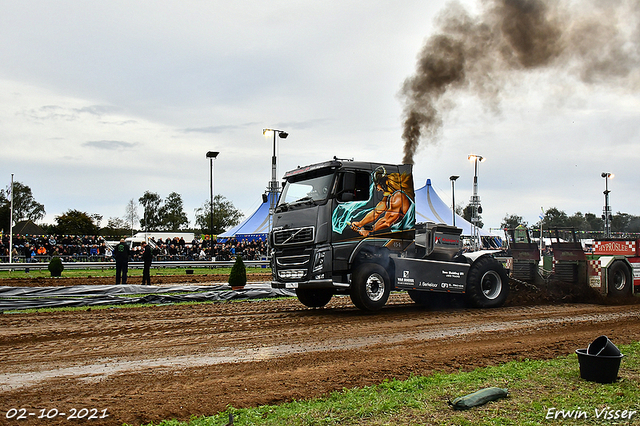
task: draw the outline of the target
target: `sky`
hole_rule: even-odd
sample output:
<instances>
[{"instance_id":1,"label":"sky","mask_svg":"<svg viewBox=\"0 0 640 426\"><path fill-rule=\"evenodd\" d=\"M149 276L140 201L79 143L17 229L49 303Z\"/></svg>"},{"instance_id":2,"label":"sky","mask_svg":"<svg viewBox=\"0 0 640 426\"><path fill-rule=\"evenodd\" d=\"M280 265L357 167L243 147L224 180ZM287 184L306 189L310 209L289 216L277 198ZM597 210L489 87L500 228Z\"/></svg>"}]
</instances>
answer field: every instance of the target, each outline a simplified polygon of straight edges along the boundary
<instances>
[{"instance_id":1,"label":"sky","mask_svg":"<svg viewBox=\"0 0 640 426\"><path fill-rule=\"evenodd\" d=\"M438 21L446 11L462 9L470 16L480 16L484 6L472 0L454 4L441 0L299 2L291 0L257 1L136 0L100 2L73 1L0 0L0 186L7 188L12 178L30 187L35 199L46 207L45 223L55 223L55 217L73 209L103 216L102 227L112 217L124 218L127 204L150 190L165 198L172 192L179 192L192 225L195 211L208 200L210 192L210 163L206 151L220 151L214 163L214 189L247 216L257 209L271 177L272 138L263 136L263 128L277 128L290 134L277 142L278 179L293 168L334 158L393 163L403 162L404 83L416 73L416 63L426 41L443 31ZM436 137L421 142L413 158L416 189L430 179L436 192L449 204L452 198L450 176L460 176L455 185L456 204L467 205L472 194L474 166L467 158L471 153L485 157L478 170L478 194L482 203L485 228L498 228L505 215L519 215L531 225L538 221L541 210L555 207L571 215L577 212L601 214L604 203L602 171L616 174L609 182L611 211L640 215L639 177L640 151L640 93L638 0L610 0L616 34L604 33L603 37L621 37L620 50L631 62L615 79L587 78L576 71L575 62L556 61L552 67L514 70L493 78L501 88L489 102L465 86L450 89L438 99L442 123ZM597 11L599 2L573 0L565 7L583 14Z\"/></svg>"}]
</instances>

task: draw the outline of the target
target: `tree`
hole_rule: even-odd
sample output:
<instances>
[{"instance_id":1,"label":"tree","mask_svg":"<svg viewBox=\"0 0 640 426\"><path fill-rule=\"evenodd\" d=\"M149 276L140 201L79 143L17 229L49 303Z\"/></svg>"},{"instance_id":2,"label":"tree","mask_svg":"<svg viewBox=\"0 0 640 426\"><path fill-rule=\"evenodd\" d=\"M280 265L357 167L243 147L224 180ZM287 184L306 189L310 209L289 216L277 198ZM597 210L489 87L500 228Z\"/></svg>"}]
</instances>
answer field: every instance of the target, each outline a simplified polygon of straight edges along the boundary
<instances>
[{"instance_id":1,"label":"tree","mask_svg":"<svg viewBox=\"0 0 640 426\"><path fill-rule=\"evenodd\" d=\"M91 214L90 216L92 219L95 225L99 228L101 223L103 219L103 215L97 214Z\"/></svg>"},{"instance_id":2,"label":"tree","mask_svg":"<svg viewBox=\"0 0 640 426\"><path fill-rule=\"evenodd\" d=\"M34 198L30 187L15 180L13 183L13 220L14 224L23 220L29 220L36 221L44 218L46 212L43 204L38 203ZM0 229L9 229L11 195L11 187L10 185L4 190L0 190Z\"/></svg>"},{"instance_id":3,"label":"tree","mask_svg":"<svg viewBox=\"0 0 640 426\"><path fill-rule=\"evenodd\" d=\"M124 219L129 227L130 228L132 236L134 231L134 223L139 220L139 215L137 211L137 205L133 199L129 199L131 200L127 203L125 215Z\"/></svg>"},{"instance_id":4,"label":"tree","mask_svg":"<svg viewBox=\"0 0 640 426\"><path fill-rule=\"evenodd\" d=\"M588 224L586 220L584 215L580 212L576 212L571 216L567 217L566 226L574 229L580 231L584 231L588 230Z\"/></svg>"},{"instance_id":5,"label":"tree","mask_svg":"<svg viewBox=\"0 0 640 426\"><path fill-rule=\"evenodd\" d=\"M635 233L640 232L640 217L634 216L633 216L628 225L627 232L633 232Z\"/></svg>"},{"instance_id":6,"label":"tree","mask_svg":"<svg viewBox=\"0 0 640 426\"><path fill-rule=\"evenodd\" d=\"M183 202L179 193L171 192L165 200L163 205L159 208L159 213L161 228L166 231L178 231L187 227L189 223L188 218L183 209Z\"/></svg>"},{"instance_id":7,"label":"tree","mask_svg":"<svg viewBox=\"0 0 640 426\"><path fill-rule=\"evenodd\" d=\"M219 234L232 227L239 224L243 215L239 210L235 208L231 201L228 200L223 196L219 194L214 196L213 211L213 235ZM209 233L210 227L210 201L208 200L200 208L195 209L196 222L196 228L201 229L203 233Z\"/></svg>"},{"instance_id":8,"label":"tree","mask_svg":"<svg viewBox=\"0 0 640 426\"><path fill-rule=\"evenodd\" d=\"M143 207L143 217L140 221L141 227L146 230L159 230L161 225L160 211L162 200L160 196L156 193L145 191L144 195L137 200Z\"/></svg>"},{"instance_id":9,"label":"tree","mask_svg":"<svg viewBox=\"0 0 640 426\"><path fill-rule=\"evenodd\" d=\"M59 256L54 256L50 261L48 268L52 277L60 277L64 268L64 264L63 266L62 261Z\"/></svg>"},{"instance_id":10,"label":"tree","mask_svg":"<svg viewBox=\"0 0 640 426\"><path fill-rule=\"evenodd\" d=\"M555 207L553 207L548 209L545 213L543 218L541 222L544 229L554 228L558 228L567 227L568 222L568 218L567 214L563 211L559 210Z\"/></svg>"},{"instance_id":11,"label":"tree","mask_svg":"<svg viewBox=\"0 0 640 426\"><path fill-rule=\"evenodd\" d=\"M98 235L98 227L88 213L75 210L70 210L63 214L55 217L57 223L56 228L57 233L61 234L78 235Z\"/></svg>"},{"instance_id":12,"label":"tree","mask_svg":"<svg viewBox=\"0 0 640 426\"><path fill-rule=\"evenodd\" d=\"M106 227L101 229L101 234L104 235L115 236L120 237L128 233L129 227L127 223L124 219L116 217L110 217Z\"/></svg>"},{"instance_id":13,"label":"tree","mask_svg":"<svg viewBox=\"0 0 640 426\"><path fill-rule=\"evenodd\" d=\"M585 220L587 223L587 230L592 231L596 231L603 230L604 228L604 222L600 216L596 216L595 214L591 213L585 213Z\"/></svg>"},{"instance_id":14,"label":"tree","mask_svg":"<svg viewBox=\"0 0 640 426\"><path fill-rule=\"evenodd\" d=\"M627 232L628 227L632 220L633 216L626 213L617 212L616 214L612 216L611 225L611 232Z\"/></svg>"},{"instance_id":15,"label":"tree","mask_svg":"<svg viewBox=\"0 0 640 426\"><path fill-rule=\"evenodd\" d=\"M468 204L463 210L463 212L462 217L469 222L473 224L472 220L474 211L474 207L470 204ZM481 216L482 215L478 214L478 221L476 225L478 228L482 228L484 225L482 221Z\"/></svg>"},{"instance_id":16,"label":"tree","mask_svg":"<svg viewBox=\"0 0 640 426\"><path fill-rule=\"evenodd\" d=\"M232 288L241 288L245 286L247 281L246 272L246 266L245 266L241 256L237 255L235 259L235 263L232 267L228 280L229 284Z\"/></svg>"},{"instance_id":17,"label":"tree","mask_svg":"<svg viewBox=\"0 0 640 426\"><path fill-rule=\"evenodd\" d=\"M3 190L0 190L0 231L4 230L8 231L10 227L10 201L7 199Z\"/></svg>"},{"instance_id":18,"label":"tree","mask_svg":"<svg viewBox=\"0 0 640 426\"><path fill-rule=\"evenodd\" d=\"M502 221L501 226L501 228L514 229L516 228L520 225L527 227L528 225L527 221L523 221L523 217L512 214L511 215L505 216Z\"/></svg>"}]
</instances>

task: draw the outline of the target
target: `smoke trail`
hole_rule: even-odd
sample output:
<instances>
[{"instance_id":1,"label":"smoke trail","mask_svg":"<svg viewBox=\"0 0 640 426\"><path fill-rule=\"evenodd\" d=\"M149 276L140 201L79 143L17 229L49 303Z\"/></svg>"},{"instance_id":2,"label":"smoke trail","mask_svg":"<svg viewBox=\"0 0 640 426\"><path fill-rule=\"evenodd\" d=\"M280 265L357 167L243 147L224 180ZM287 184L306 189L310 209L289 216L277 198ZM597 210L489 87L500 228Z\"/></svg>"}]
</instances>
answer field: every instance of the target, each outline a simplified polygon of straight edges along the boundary
<instances>
[{"instance_id":1,"label":"smoke trail","mask_svg":"<svg viewBox=\"0 0 640 426\"><path fill-rule=\"evenodd\" d=\"M453 3L446 8L437 21L438 32L427 40L418 58L415 74L404 82L400 95L404 100L404 162L412 165L414 155L422 140L432 144L437 140L442 124L443 96L449 92L462 91L475 94L488 105L497 109L500 93L508 79L521 72L537 69L555 69L575 75L585 83L620 84L637 90L640 74L640 0L581 1L579 5L564 4L559 0L484 0L480 16L473 17L459 4Z\"/></svg>"}]
</instances>

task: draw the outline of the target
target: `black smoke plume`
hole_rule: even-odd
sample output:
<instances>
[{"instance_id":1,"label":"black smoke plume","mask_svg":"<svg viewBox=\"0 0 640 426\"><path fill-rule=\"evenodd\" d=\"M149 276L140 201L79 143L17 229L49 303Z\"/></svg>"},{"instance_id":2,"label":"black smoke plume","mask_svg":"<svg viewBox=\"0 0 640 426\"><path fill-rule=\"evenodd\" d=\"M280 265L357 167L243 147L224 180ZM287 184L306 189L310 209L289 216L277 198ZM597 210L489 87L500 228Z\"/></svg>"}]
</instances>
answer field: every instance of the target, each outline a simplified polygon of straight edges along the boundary
<instances>
[{"instance_id":1,"label":"black smoke plume","mask_svg":"<svg viewBox=\"0 0 640 426\"><path fill-rule=\"evenodd\" d=\"M557 0L486 0L481 3L481 14L474 16L457 3L449 4L436 22L437 32L427 40L418 58L415 74L404 82L401 94L404 104L404 163L413 164L413 158L420 143L433 143L437 140L442 124L442 111L448 104L442 101L445 94L465 91L476 95L493 108L497 108L505 82L525 72L537 69L551 69L563 72L589 84L610 84L638 91L640 84L640 0L587 0L568 2Z\"/></svg>"}]
</instances>

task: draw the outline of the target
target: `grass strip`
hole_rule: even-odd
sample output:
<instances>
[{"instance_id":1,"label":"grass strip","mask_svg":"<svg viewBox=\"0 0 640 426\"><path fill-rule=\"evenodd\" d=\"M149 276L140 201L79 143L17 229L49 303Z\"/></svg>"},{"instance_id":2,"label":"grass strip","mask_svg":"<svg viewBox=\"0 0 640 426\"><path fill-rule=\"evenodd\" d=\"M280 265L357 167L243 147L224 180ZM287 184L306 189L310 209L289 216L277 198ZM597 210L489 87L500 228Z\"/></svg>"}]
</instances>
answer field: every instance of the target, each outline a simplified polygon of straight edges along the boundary
<instances>
[{"instance_id":1,"label":"grass strip","mask_svg":"<svg viewBox=\"0 0 640 426\"><path fill-rule=\"evenodd\" d=\"M575 353L555 359L514 361L497 366L450 374L438 373L425 377L417 376L404 380L389 380L375 386L341 390L322 398L304 401L295 401L275 406L263 406L239 409L232 407L213 416L194 418L187 422L166 419L156 426L221 426L227 424L230 413L234 415L234 425L322 426L337 425L377 426L436 425L536 425L544 424L585 425L640 424L640 343L619 346L624 356L616 383L603 384L586 381L580 378L578 358ZM450 400L489 386L509 388L509 397L464 411L455 411L447 404Z\"/></svg>"},{"instance_id":2,"label":"grass strip","mask_svg":"<svg viewBox=\"0 0 640 426\"><path fill-rule=\"evenodd\" d=\"M151 276L163 276L186 275L185 269L189 269L193 270L193 275L229 275L232 267L190 268L163 268L165 267L156 268L152 267L151 271ZM115 262L112 267L106 267L103 269L65 269L62 274L62 278L86 278L115 277ZM58 279L52 278L50 273L47 269L40 270L34 269L27 272L17 270L13 271L0 271L0 285L2 285L2 279L45 278ZM253 267L247 266L247 274L268 274L272 272L269 268ZM128 270L128 276L142 276L142 268L130 268Z\"/></svg>"}]
</instances>

